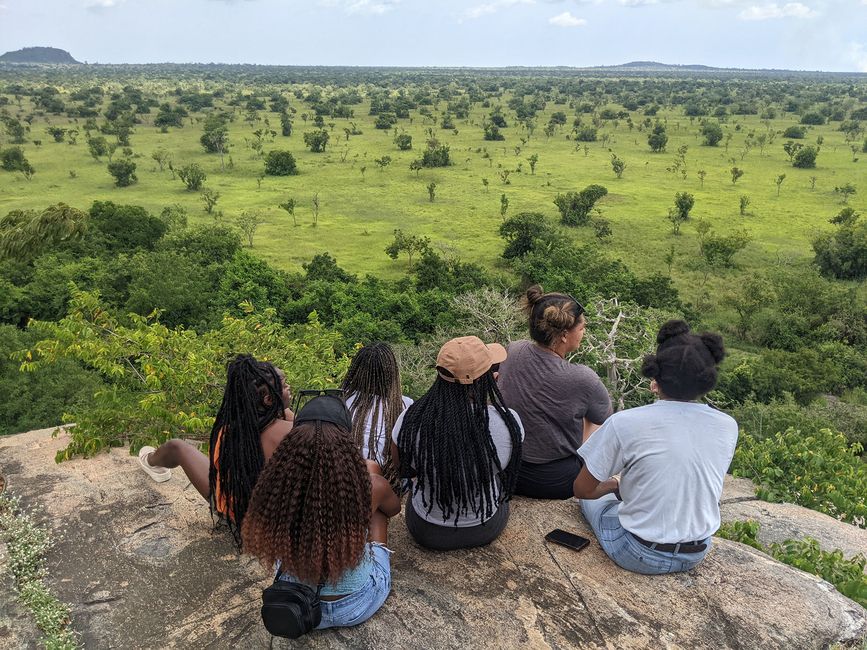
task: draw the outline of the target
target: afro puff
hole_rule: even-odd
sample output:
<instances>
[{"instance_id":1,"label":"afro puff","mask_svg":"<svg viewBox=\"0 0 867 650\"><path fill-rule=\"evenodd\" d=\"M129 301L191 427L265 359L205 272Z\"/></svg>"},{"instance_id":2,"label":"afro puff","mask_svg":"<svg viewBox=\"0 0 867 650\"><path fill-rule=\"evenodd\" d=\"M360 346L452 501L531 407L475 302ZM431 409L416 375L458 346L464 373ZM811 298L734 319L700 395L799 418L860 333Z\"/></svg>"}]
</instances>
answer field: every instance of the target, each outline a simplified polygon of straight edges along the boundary
<instances>
[{"instance_id":1,"label":"afro puff","mask_svg":"<svg viewBox=\"0 0 867 650\"><path fill-rule=\"evenodd\" d=\"M689 326L683 320L670 320L661 327L657 337L657 353L648 355L643 360L641 371L644 376L655 380L666 397L679 400L693 400L709 392L716 384L719 364L725 356L723 341L719 334L705 333L698 335L691 333Z\"/></svg>"}]
</instances>

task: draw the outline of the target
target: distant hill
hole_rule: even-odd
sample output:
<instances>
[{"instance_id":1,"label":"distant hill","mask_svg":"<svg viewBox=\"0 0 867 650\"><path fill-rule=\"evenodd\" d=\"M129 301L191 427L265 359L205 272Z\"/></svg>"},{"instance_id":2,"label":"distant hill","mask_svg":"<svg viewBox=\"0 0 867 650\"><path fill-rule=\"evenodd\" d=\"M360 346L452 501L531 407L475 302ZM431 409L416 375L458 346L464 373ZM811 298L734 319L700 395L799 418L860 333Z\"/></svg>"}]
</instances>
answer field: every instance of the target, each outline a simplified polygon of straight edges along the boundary
<instances>
[{"instance_id":1,"label":"distant hill","mask_svg":"<svg viewBox=\"0 0 867 650\"><path fill-rule=\"evenodd\" d=\"M0 62L15 63L36 63L59 64L79 64L80 62L74 59L69 52L61 49L49 47L28 47L16 51L8 52L0 56Z\"/></svg>"},{"instance_id":2,"label":"distant hill","mask_svg":"<svg viewBox=\"0 0 867 650\"><path fill-rule=\"evenodd\" d=\"M649 70L702 70L707 71L721 69L710 66L697 64L679 65L668 64L652 61L633 61L628 63L611 66L603 66L601 67L614 68Z\"/></svg>"}]
</instances>

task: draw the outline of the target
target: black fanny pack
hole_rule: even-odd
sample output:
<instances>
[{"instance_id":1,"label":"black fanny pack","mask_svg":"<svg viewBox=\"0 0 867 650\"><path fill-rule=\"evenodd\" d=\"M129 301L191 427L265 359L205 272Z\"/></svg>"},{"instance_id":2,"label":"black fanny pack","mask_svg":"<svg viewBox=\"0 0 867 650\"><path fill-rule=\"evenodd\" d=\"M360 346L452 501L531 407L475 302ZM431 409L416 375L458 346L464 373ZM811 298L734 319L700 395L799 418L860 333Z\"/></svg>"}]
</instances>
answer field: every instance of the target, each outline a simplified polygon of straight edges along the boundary
<instances>
[{"instance_id":1,"label":"black fanny pack","mask_svg":"<svg viewBox=\"0 0 867 650\"><path fill-rule=\"evenodd\" d=\"M271 635L294 639L306 634L318 626L321 622L320 585L315 591L309 586L279 579L282 574L280 570L275 578L274 583L262 592L263 603L261 613L264 626Z\"/></svg>"}]
</instances>

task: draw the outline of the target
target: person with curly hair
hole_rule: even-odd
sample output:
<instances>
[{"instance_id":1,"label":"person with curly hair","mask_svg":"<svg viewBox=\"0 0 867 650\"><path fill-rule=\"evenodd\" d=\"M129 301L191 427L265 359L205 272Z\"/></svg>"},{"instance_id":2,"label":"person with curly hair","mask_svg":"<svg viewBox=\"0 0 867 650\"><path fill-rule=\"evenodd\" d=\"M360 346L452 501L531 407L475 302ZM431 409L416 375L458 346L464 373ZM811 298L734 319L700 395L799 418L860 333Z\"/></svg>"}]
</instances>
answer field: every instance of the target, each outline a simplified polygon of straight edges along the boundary
<instances>
[{"instance_id":1,"label":"person with curly hair","mask_svg":"<svg viewBox=\"0 0 867 650\"><path fill-rule=\"evenodd\" d=\"M523 306L528 318L531 339L512 342L508 348L508 357L501 367L498 384L505 402L520 415L526 431L521 469L516 488L516 494L542 499L565 499L572 497L572 485L582 466L577 450L612 412L611 400L606 388L594 371L584 365L570 362L566 357L578 349L584 336L586 322L583 306L571 295L559 293L543 293L541 286L533 285L526 292Z\"/></svg>"},{"instance_id":2,"label":"person with curly hair","mask_svg":"<svg viewBox=\"0 0 867 650\"><path fill-rule=\"evenodd\" d=\"M694 334L683 320L672 320L663 325L657 336L657 352L645 357L641 372L651 380L651 390L659 396L655 403L622 411L611 416L579 450L585 464L574 483L574 495L581 500L582 511L604 551L622 568L644 574L659 574L688 571L700 563L710 548L712 535L720 526L719 500L722 492L724 476L734 454L739 428L734 419L699 400L716 385L719 364L725 355L722 337L713 333Z\"/></svg>"},{"instance_id":3,"label":"person with curly hair","mask_svg":"<svg viewBox=\"0 0 867 650\"><path fill-rule=\"evenodd\" d=\"M388 519L400 512L400 501L380 472L378 463L361 458L351 433L351 417L341 398L325 395L310 400L297 414L295 427L283 440L262 472L252 496L242 530L245 551L259 559L267 567L278 565L278 579L305 584L319 591L323 616L317 629L358 625L369 619L382 605L391 591L390 551L387 547Z\"/></svg>"},{"instance_id":4,"label":"person with curly hair","mask_svg":"<svg viewBox=\"0 0 867 650\"><path fill-rule=\"evenodd\" d=\"M225 521L238 547L241 543L241 527L253 488L263 467L281 441L293 427L294 415L288 407L290 396L284 373L271 363L258 361L250 355L240 354L227 364L227 380L221 404L211 431L209 455L203 454L197 447L178 439L170 440L156 448L144 446L139 453L140 466L154 481L161 482L171 479L171 469L180 466L194 487L210 504L212 513Z\"/></svg>"},{"instance_id":5,"label":"person with curly hair","mask_svg":"<svg viewBox=\"0 0 867 650\"><path fill-rule=\"evenodd\" d=\"M363 458L373 460L379 464L387 478L392 482L396 475L391 458L390 434L399 415L413 403L412 399L402 394L399 367L393 350L386 342L376 342L360 348L353 358L341 387L346 397L346 404L352 416L352 434Z\"/></svg>"},{"instance_id":6,"label":"person with curly hair","mask_svg":"<svg viewBox=\"0 0 867 650\"><path fill-rule=\"evenodd\" d=\"M517 414L505 406L495 379L496 368L506 357L506 350L498 344L485 345L477 336L450 339L440 350L436 362L437 377L428 392L401 414L394 426L392 455L399 469L399 477L412 480L405 516L408 531L419 544L433 550L448 550L486 545L498 537L508 522L510 500L514 490L521 458L523 427Z\"/></svg>"}]
</instances>

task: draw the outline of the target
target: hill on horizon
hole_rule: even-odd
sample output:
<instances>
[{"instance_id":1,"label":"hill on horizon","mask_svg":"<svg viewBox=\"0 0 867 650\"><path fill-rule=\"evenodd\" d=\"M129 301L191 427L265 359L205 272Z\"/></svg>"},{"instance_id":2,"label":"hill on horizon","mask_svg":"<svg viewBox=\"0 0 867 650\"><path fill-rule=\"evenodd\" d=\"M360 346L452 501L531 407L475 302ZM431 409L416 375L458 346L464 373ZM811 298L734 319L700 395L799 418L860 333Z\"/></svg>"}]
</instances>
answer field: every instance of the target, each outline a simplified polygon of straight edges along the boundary
<instances>
[{"instance_id":1,"label":"hill on horizon","mask_svg":"<svg viewBox=\"0 0 867 650\"><path fill-rule=\"evenodd\" d=\"M38 63L61 64L80 64L80 62L74 59L69 52L62 49L50 47L26 47L19 50L7 52L0 56L0 62L13 63Z\"/></svg>"}]
</instances>

